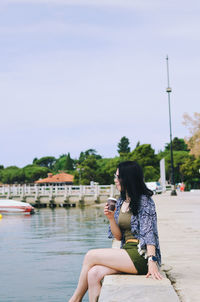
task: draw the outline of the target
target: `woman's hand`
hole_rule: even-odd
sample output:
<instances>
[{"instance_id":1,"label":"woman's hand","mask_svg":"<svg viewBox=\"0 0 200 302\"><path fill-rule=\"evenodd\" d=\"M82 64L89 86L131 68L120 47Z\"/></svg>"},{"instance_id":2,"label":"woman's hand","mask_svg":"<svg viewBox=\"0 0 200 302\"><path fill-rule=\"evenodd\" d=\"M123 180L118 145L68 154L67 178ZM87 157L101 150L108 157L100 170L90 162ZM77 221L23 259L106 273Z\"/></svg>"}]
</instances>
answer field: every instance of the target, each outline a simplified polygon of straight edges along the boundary
<instances>
[{"instance_id":1,"label":"woman's hand","mask_svg":"<svg viewBox=\"0 0 200 302\"><path fill-rule=\"evenodd\" d=\"M114 218L114 216L115 210L111 212L111 211L108 210L108 204L107 202L104 208L104 214L109 220L113 220Z\"/></svg>"},{"instance_id":2,"label":"woman's hand","mask_svg":"<svg viewBox=\"0 0 200 302\"><path fill-rule=\"evenodd\" d=\"M163 277L162 276L159 272L158 269L157 263L153 261L149 261L148 264L148 272L146 276L147 279L149 276L153 276L152 277L155 281L156 279L158 280L162 280Z\"/></svg>"},{"instance_id":3,"label":"woman's hand","mask_svg":"<svg viewBox=\"0 0 200 302\"><path fill-rule=\"evenodd\" d=\"M107 202L104 208L104 212L105 216L109 219L111 231L113 235L117 240L121 240L122 236L121 230L120 229L115 220L114 215L116 209L113 211L112 212L108 210L108 204Z\"/></svg>"}]
</instances>

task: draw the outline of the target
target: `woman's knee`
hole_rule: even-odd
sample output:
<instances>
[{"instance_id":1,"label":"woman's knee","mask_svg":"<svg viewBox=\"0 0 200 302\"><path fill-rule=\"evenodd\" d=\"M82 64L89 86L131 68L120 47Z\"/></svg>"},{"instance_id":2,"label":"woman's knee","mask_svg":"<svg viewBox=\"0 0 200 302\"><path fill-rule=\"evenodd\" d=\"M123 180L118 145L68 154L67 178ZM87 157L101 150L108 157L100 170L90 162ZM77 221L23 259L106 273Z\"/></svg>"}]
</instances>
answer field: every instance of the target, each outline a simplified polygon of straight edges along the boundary
<instances>
[{"instance_id":1,"label":"woman's knee","mask_svg":"<svg viewBox=\"0 0 200 302\"><path fill-rule=\"evenodd\" d=\"M103 279L104 275L100 267L100 266L95 265L95 266L92 267L88 272L88 282L89 286L91 284L98 283Z\"/></svg>"},{"instance_id":2,"label":"woman's knee","mask_svg":"<svg viewBox=\"0 0 200 302\"><path fill-rule=\"evenodd\" d=\"M89 263L93 262L95 255L95 250L89 250L86 254L84 260L84 264L91 264Z\"/></svg>"}]
</instances>

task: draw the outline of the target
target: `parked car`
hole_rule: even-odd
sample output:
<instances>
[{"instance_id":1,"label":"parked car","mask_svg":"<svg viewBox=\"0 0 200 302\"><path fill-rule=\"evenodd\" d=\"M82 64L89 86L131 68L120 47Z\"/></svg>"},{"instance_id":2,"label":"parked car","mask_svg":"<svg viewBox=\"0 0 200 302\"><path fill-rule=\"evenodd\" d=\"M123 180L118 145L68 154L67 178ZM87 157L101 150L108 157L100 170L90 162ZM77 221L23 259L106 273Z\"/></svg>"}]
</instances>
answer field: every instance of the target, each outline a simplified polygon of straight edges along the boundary
<instances>
[{"instance_id":1,"label":"parked car","mask_svg":"<svg viewBox=\"0 0 200 302\"><path fill-rule=\"evenodd\" d=\"M146 186L151 190L152 190L154 194L161 194L162 192L162 187L160 183L158 182L146 182Z\"/></svg>"}]
</instances>

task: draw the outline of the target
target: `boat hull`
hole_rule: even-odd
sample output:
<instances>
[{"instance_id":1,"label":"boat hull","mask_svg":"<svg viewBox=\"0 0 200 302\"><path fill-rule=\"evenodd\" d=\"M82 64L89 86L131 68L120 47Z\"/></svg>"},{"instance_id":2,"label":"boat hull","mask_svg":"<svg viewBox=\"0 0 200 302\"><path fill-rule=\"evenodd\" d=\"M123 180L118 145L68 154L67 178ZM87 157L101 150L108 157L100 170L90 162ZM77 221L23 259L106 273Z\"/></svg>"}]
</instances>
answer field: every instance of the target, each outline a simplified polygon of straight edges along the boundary
<instances>
[{"instance_id":1,"label":"boat hull","mask_svg":"<svg viewBox=\"0 0 200 302\"><path fill-rule=\"evenodd\" d=\"M30 214L34 213L34 207L32 207L29 203L21 202L13 200L0 200L0 213L16 213L14 214L21 213Z\"/></svg>"}]
</instances>

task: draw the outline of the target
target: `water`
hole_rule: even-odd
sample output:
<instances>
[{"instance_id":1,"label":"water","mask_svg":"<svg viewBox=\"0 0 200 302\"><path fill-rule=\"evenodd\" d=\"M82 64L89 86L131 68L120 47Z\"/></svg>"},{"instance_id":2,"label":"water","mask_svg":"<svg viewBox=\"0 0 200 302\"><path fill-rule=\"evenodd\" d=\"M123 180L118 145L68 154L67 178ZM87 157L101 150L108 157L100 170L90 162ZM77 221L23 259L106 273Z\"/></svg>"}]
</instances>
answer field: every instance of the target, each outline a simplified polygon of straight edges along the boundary
<instances>
[{"instance_id":1,"label":"water","mask_svg":"<svg viewBox=\"0 0 200 302\"><path fill-rule=\"evenodd\" d=\"M42 209L37 211L35 215L4 215L0 223L0 302L55 302L68 301L76 286L85 253L90 249L94 248L111 247L111 242L107 237L107 232L108 224L102 208L87 208L83 209L75 208L66 209L62 208L53 210L49 209ZM88 302L88 296L86 295L83 301Z\"/></svg>"}]
</instances>

